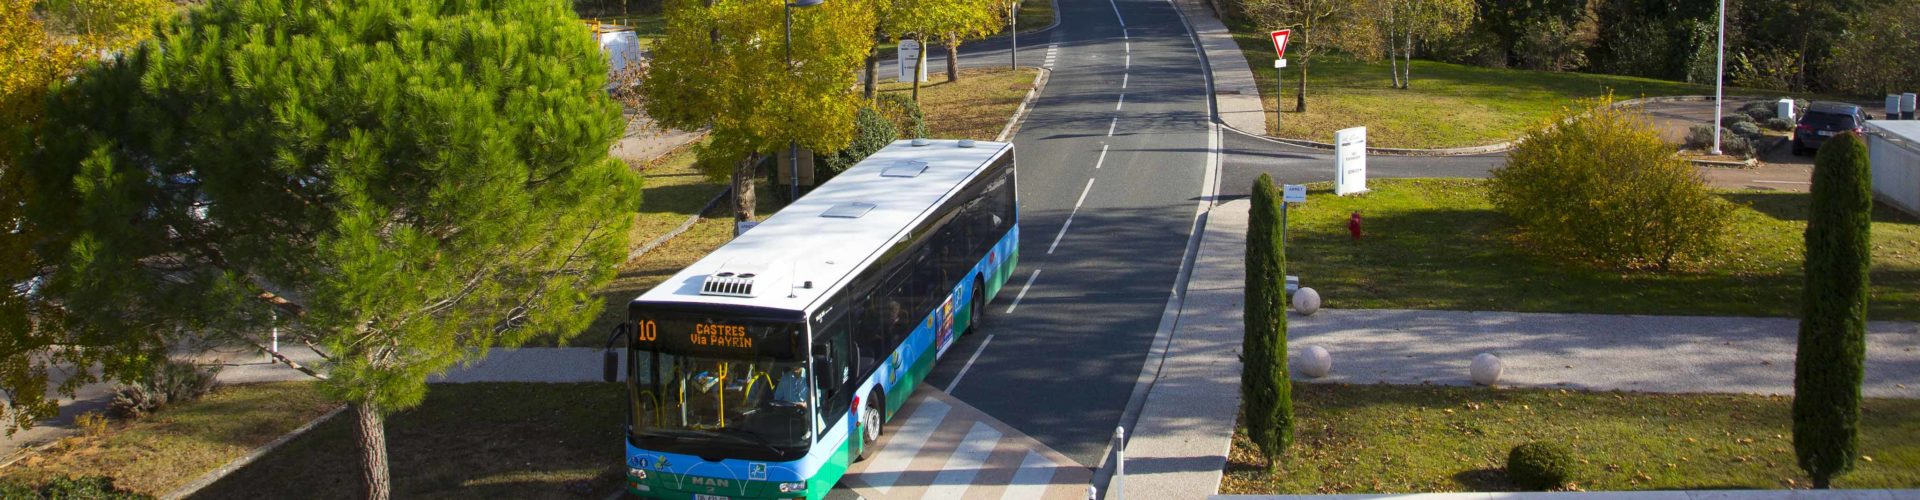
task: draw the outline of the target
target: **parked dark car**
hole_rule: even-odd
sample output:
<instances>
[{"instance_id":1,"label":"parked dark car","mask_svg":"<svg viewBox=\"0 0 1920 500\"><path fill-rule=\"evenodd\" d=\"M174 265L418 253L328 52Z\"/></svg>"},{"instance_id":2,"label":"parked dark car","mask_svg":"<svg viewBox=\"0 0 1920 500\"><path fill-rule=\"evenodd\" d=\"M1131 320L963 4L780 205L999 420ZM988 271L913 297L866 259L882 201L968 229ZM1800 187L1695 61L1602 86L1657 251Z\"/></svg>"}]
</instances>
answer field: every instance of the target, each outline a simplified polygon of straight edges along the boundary
<instances>
[{"instance_id":1,"label":"parked dark car","mask_svg":"<svg viewBox=\"0 0 1920 500\"><path fill-rule=\"evenodd\" d=\"M1792 139L1792 154L1797 155L1804 155L1816 150L1830 137L1846 132L1861 132L1866 119L1870 118L1860 106L1850 104L1830 102L1812 102L1802 115L1794 131Z\"/></svg>"}]
</instances>

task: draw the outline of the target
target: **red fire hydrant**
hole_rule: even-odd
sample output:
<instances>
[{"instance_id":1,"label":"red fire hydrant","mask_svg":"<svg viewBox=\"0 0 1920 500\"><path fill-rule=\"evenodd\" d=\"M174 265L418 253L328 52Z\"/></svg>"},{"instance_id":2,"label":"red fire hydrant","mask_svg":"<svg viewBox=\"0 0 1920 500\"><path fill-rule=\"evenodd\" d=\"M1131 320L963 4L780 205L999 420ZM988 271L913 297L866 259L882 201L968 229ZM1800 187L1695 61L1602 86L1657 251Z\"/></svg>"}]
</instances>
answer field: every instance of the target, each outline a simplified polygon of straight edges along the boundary
<instances>
[{"instance_id":1,"label":"red fire hydrant","mask_svg":"<svg viewBox=\"0 0 1920 500\"><path fill-rule=\"evenodd\" d=\"M1356 211L1351 214L1347 227L1352 239L1357 240L1361 239L1363 234L1362 229L1362 218L1360 212Z\"/></svg>"}]
</instances>

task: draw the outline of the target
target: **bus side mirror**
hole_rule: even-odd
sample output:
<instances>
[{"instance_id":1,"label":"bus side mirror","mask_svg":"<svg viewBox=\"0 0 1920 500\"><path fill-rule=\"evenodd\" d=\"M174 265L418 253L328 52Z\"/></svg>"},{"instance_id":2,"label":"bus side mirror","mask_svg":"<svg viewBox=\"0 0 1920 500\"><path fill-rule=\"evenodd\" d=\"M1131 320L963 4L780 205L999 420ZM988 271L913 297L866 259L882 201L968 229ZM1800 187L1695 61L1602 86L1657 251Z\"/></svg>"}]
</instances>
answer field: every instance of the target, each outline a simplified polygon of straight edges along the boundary
<instances>
[{"instance_id":1,"label":"bus side mirror","mask_svg":"<svg viewBox=\"0 0 1920 500\"><path fill-rule=\"evenodd\" d=\"M607 382L618 382L618 355L615 351L609 350L605 350L603 357L603 379Z\"/></svg>"}]
</instances>

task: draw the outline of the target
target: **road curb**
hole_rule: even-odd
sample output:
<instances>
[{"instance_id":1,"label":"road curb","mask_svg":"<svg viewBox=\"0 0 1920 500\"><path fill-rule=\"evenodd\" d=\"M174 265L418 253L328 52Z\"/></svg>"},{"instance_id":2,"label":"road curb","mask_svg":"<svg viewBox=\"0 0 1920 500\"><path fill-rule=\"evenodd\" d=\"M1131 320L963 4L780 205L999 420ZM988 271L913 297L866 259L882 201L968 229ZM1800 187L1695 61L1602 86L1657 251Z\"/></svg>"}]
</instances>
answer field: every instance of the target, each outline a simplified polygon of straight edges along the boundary
<instances>
[{"instance_id":1,"label":"road curb","mask_svg":"<svg viewBox=\"0 0 1920 500\"><path fill-rule=\"evenodd\" d=\"M314 419L266 444L256 448L245 455L235 459L222 466L199 477L192 482L175 489L160 497L164 500L176 500L185 498L194 494L236 471L254 462L264 455L309 432L321 424L344 412L349 406L343 405Z\"/></svg>"},{"instance_id":2,"label":"road curb","mask_svg":"<svg viewBox=\"0 0 1920 500\"><path fill-rule=\"evenodd\" d=\"M1050 70L1043 67L1023 67L1038 70L1038 74L1029 90L1008 121L996 138L994 142L1006 142L1017 131L1032 103L1044 89L1050 75Z\"/></svg>"}]
</instances>

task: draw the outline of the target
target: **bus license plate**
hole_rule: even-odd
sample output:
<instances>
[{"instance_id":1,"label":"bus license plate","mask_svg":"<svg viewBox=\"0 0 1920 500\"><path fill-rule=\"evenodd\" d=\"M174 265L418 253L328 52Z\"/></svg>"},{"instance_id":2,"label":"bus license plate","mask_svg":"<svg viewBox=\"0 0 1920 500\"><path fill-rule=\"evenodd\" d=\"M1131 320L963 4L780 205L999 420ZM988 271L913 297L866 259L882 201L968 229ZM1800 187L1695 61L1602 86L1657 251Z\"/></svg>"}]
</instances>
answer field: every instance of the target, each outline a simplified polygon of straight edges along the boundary
<instances>
[{"instance_id":1,"label":"bus license plate","mask_svg":"<svg viewBox=\"0 0 1920 500\"><path fill-rule=\"evenodd\" d=\"M726 496L703 494L693 494L693 500L731 500L731 498Z\"/></svg>"}]
</instances>

